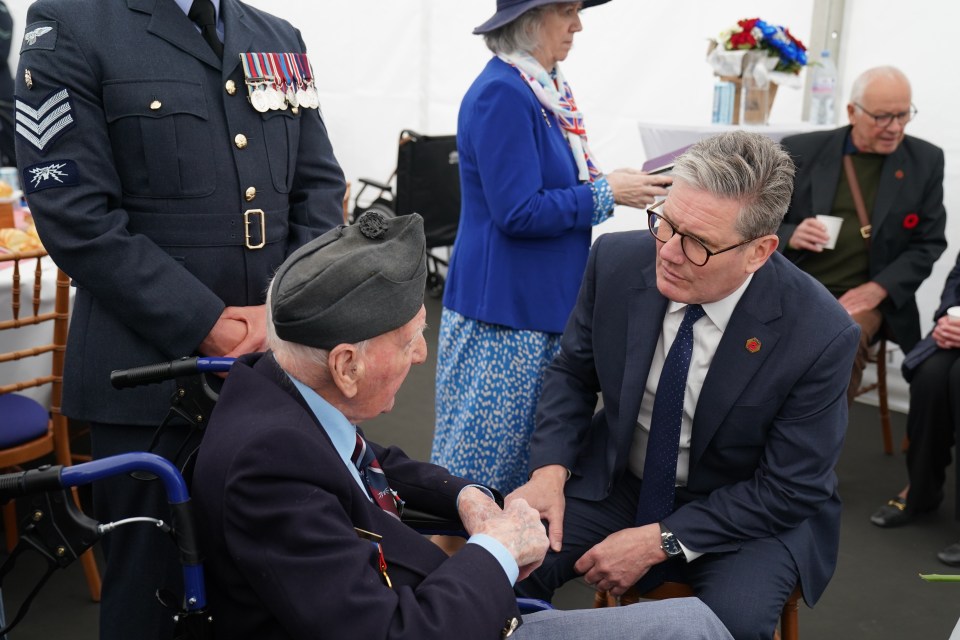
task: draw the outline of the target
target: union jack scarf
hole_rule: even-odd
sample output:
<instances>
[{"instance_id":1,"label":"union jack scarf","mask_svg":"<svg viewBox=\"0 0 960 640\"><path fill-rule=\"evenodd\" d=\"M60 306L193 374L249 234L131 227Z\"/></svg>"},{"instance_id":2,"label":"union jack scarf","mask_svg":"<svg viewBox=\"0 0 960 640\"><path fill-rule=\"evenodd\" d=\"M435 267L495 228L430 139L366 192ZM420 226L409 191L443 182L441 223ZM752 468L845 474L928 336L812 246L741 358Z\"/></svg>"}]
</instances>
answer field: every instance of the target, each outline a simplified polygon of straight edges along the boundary
<instances>
[{"instance_id":1,"label":"union jack scarf","mask_svg":"<svg viewBox=\"0 0 960 640\"><path fill-rule=\"evenodd\" d=\"M589 148L582 112L578 109L571 89L560 70L559 65L555 66L553 74L548 73L538 61L529 54L519 52L514 54L497 54L500 59L517 69L521 76L527 83L543 107L549 110L555 115L569 145L578 169L578 179L583 182L592 182L603 174L593 161L593 156ZM562 86L562 92L557 88Z\"/></svg>"}]
</instances>

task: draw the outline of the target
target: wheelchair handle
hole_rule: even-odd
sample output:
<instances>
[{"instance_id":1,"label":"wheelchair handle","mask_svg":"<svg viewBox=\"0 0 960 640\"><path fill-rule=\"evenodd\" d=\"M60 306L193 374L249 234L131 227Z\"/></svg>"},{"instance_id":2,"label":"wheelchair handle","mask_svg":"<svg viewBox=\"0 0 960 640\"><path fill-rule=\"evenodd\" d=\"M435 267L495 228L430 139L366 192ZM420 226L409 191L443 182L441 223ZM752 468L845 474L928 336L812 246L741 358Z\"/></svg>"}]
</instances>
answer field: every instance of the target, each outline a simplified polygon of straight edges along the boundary
<instances>
[{"instance_id":1,"label":"wheelchair handle","mask_svg":"<svg viewBox=\"0 0 960 640\"><path fill-rule=\"evenodd\" d=\"M203 373L225 372L229 370L235 359L226 357L186 357L171 361L112 371L110 377L112 386L117 389L129 388L183 377L187 377Z\"/></svg>"},{"instance_id":2,"label":"wheelchair handle","mask_svg":"<svg viewBox=\"0 0 960 640\"><path fill-rule=\"evenodd\" d=\"M175 465L161 456L143 452L131 452L66 467L60 465L0 475L0 503L12 498L84 485L113 476L136 471L149 472L159 477L165 489L171 512L173 536L178 547L185 588L184 598L186 611L198 611L206 607L206 600L201 558L193 519L191 502L185 481Z\"/></svg>"}]
</instances>

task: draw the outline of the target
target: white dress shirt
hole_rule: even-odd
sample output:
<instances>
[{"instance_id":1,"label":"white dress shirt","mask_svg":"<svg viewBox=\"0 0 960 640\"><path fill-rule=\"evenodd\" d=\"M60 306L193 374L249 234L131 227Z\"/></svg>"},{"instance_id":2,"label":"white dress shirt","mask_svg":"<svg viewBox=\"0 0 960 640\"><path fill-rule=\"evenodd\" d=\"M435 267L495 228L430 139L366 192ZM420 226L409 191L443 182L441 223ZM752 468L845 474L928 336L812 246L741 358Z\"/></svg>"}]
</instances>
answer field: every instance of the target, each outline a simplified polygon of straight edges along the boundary
<instances>
[{"instance_id":1,"label":"white dress shirt","mask_svg":"<svg viewBox=\"0 0 960 640\"><path fill-rule=\"evenodd\" d=\"M737 290L719 301L701 304L706 315L693 325L693 348L684 397L676 478L676 486L685 486L688 478L693 419L702 386L719 343L735 308L752 279L752 273ZM654 353L644 391L628 461L628 467L633 474L642 478L654 402L659 381L666 357L675 339L684 315L687 304L670 301L663 320L661 333ZM681 543L687 562L703 555L688 549Z\"/></svg>"}]
</instances>

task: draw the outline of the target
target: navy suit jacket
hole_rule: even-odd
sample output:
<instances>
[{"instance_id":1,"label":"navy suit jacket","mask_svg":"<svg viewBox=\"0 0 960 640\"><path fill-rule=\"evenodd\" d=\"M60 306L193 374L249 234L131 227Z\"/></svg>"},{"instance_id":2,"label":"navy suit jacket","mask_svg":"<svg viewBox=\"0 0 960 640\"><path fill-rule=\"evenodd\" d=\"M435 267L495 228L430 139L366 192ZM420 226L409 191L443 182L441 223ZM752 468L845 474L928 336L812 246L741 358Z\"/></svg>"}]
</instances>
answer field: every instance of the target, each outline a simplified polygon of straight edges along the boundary
<instances>
[{"instance_id":1,"label":"navy suit jacket","mask_svg":"<svg viewBox=\"0 0 960 640\"><path fill-rule=\"evenodd\" d=\"M215 621L215 638L227 640L280 640L326 638L358 638L487 640L498 637L508 620L519 615L513 590L501 566L489 552L477 545L468 545L452 557L373 503L351 475L324 430L270 353L247 356L232 367L208 426L196 465L192 488ZM434 465L411 460L397 448L384 448L370 442L389 482L410 507L448 517L457 517L455 499L467 482ZM380 576L370 541L358 537L355 527L382 536L382 546L393 588L386 587Z\"/></svg>"},{"instance_id":2,"label":"navy suit jacket","mask_svg":"<svg viewBox=\"0 0 960 640\"><path fill-rule=\"evenodd\" d=\"M663 521L689 549L705 553L735 551L744 540L777 536L789 550L798 566L805 597L812 604L820 597L836 566L841 508L834 471L846 430L849 371L859 338L859 329L828 292L777 252L756 273L731 316L702 387L694 417L687 487L678 489L676 510ZM668 301L656 288L655 242L646 230L602 235L593 246L576 307L563 334L561 353L547 371L531 446L531 469L561 463L573 473L566 485L566 495L600 501L627 471L628 457L652 357L661 332ZM754 354L745 345L755 337L761 348ZM604 407L594 415L599 392Z\"/></svg>"},{"instance_id":3,"label":"navy suit jacket","mask_svg":"<svg viewBox=\"0 0 960 640\"><path fill-rule=\"evenodd\" d=\"M915 299L916 290L930 274L934 264L946 247L945 230L946 214L943 204L944 155L942 149L918 138L906 136L897 149L884 160L873 211L869 212L872 226L871 248L869 254L869 278L887 290L888 297L879 308L896 341L906 354L921 337L918 310ZM841 174L844 143L851 128L847 126L835 130L802 134L785 138L782 143L797 165L794 191L789 209L779 230L780 248L791 259L800 264L806 252L788 249L788 240L803 219L820 214L830 214ZM917 224L911 227L914 214L919 218Z\"/></svg>"},{"instance_id":4,"label":"navy suit jacket","mask_svg":"<svg viewBox=\"0 0 960 640\"><path fill-rule=\"evenodd\" d=\"M517 70L494 56L467 92L460 107L457 134L461 189L461 217L445 289L444 306L473 319L517 329L561 333L575 301L590 245L593 205L590 185L579 182L573 156L554 115L545 111Z\"/></svg>"},{"instance_id":5,"label":"navy suit jacket","mask_svg":"<svg viewBox=\"0 0 960 640\"><path fill-rule=\"evenodd\" d=\"M911 380L915 371L925 360L936 352L939 348L933 338L932 331L912 348L906 355L902 365L902 373L907 381ZM960 305L960 254L958 254L957 261L948 276L942 294L940 305L934 315L934 322L944 315L950 307Z\"/></svg>"},{"instance_id":6,"label":"navy suit jacket","mask_svg":"<svg viewBox=\"0 0 960 640\"><path fill-rule=\"evenodd\" d=\"M174 383L117 392L109 384L110 370L192 355L226 306L262 305L268 280L287 254L342 221L343 178L318 110L256 112L248 101L239 56L241 52L305 52L299 32L287 22L233 0L220 2L226 32L222 62L173 0L41 0L30 6L17 77L17 99L35 109L61 90L67 90L70 123L40 148L18 133L17 150L23 184L44 245L77 286L66 361L62 410L71 417L105 423L157 425L166 413ZM267 244L261 249L246 249L244 231ZM261 238L259 213L243 218L250 209L261 210L267 238ZM56 166L60 176L41 170Z\"/></svg>"}]
</instances>

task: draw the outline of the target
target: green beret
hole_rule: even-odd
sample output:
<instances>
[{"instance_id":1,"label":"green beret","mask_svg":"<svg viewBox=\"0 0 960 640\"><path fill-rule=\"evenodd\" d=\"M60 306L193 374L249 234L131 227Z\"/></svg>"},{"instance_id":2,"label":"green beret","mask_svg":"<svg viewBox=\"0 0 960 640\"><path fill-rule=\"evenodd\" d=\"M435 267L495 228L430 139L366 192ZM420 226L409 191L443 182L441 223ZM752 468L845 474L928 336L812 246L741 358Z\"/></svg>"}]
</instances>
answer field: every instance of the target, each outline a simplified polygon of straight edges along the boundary
<instances>
[{"instance_id":1,"label":"green beret","mask_svg":"<svg viewBox=\"0 0 960 640\"><path fill-rule=\"evenodd\" d=\"M354 344L399 328L415 317L423 303L426 277L425 238L422 218L417 214L389 218L377 212L367 212L354 225L338 227L313 240L292 253L280 267L273 280L271 292L272 317L276 333L283 340L327 350L344 343Z\"/></svg>"}]
</instances>

